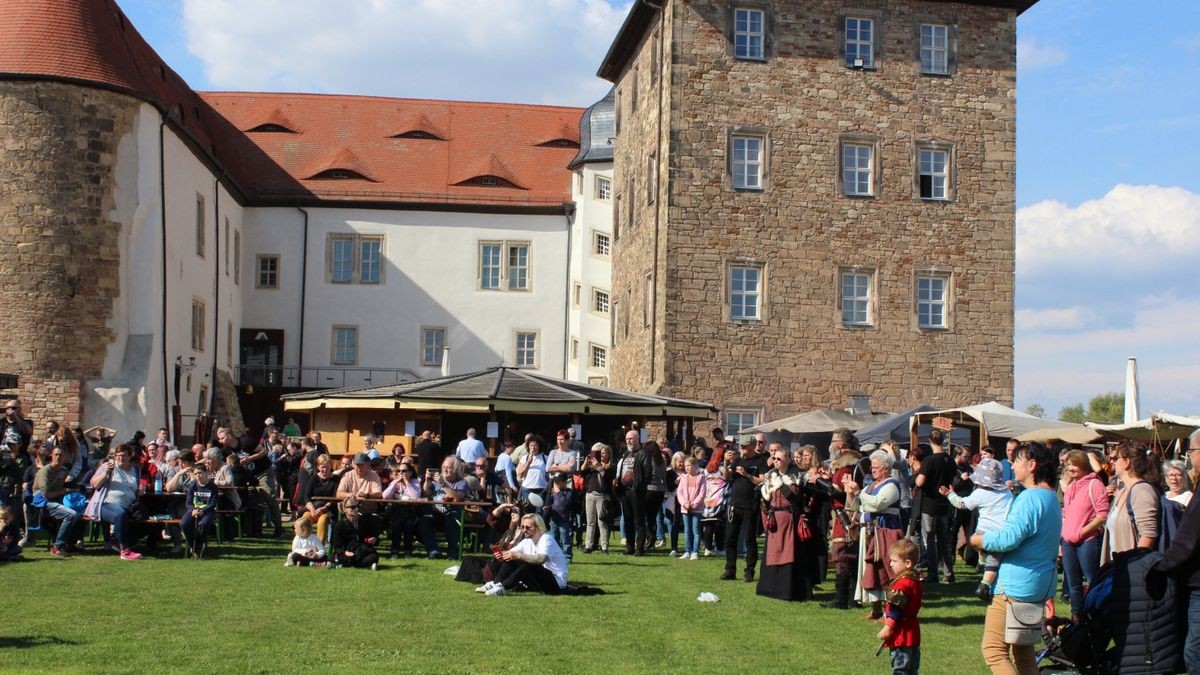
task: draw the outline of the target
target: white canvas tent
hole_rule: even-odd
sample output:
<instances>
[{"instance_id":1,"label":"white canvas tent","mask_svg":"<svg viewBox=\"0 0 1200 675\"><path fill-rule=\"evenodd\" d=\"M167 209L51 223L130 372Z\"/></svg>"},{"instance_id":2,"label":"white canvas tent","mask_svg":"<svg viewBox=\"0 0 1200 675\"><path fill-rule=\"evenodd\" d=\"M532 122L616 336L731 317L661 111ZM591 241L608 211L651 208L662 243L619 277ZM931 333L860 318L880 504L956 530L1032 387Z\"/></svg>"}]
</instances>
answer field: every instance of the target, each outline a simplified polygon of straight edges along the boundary
<instances>
[{"instance_id":1,"label":"white canvas tent","mask_svg":"<svg viewBox=\"0 0 1200 675\"><path fill-rule=\"evenodd\" d=\"M1192 416L1182 416L1159 412L1151 417L1126 424L1104 424L1085 422L1086 427L1104 436L1122 438L1147 442L1175 440L1185 438L1200 426L1200 417Z\"/></svg>"},{"instance_id":2,"label":"white canvas tent","mask_svg":"<svg viewBox=\"0 0 1200 675\"><path fill-rule=\"evenodd\" d=\"M1083 427L1077 424L1047 420L1013 409L993 401L965 407L919 413L913 416L910 428L914 446L917 442L916 431L918 425L931 423L934 418L941 417L952 419L956 427L971 427L979 429L979 438L981 445L988 442L989 437L1006 438L1016 438L1024 434L1045 429L1078 429Z\"/></svg>"},{"instance_id":3,"label":"white canvas tent","mask_svg":"<svg viewBox=\"0 0 1200 675\"><path fill-rule=\"evenodd\" d=\"M764 423L750 428L741 430L742 434L762 432L766 433L787 432L798 434L830 433L840 428L847 428L854 431L891 416L886 413L873 413L865 415L856 415L839 410L824 410L818 409L778 420Z\"/></svg>"}]
</instances>

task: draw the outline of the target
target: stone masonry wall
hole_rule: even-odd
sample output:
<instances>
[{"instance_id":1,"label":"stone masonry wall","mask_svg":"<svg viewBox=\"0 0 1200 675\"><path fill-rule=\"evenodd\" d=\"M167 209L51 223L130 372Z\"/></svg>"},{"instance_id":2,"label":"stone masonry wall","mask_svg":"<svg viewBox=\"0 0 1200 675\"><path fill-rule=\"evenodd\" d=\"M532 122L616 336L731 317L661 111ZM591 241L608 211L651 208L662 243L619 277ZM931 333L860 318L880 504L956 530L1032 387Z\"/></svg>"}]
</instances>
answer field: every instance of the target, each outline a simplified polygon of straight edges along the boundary
<instances>
[{"instance_id":1,"label":"stone masonry wall","mask_svg":"<svg viewBox=\"0 0 1200 675\"><path fill-rule=\"evenodd\" d=\"M905 0L861 0L850 7L876 18L883 42L876 70L857 70L842 66L840 16L848 11L843 3L824 0L760 2L771 14L768 58L763 62L734 60L728 43L728 3L712 0L668 3L673 53L668 101L670 197L660 237L662 323L658 333L617 344L613 359L613 385L757 411L761 422L813 408L844 408L850 391L865 390L876 410L899 410L919 401L945 407L991 399L1011 403L1013 384L1015 149L1015 15L1008 9ZM763 320L749 323L732 323L725 308L728 264L747 260L764 266ZM740 127L766 135L764 191L734 191L727 168L727 138ZM847 135L867 136L876 144L877 193L871 198L844 197L840 185L840 142ZM951 77L922 76L918 73L916 26L924 20L954 25L958 59ZM918 198L915 149L919 142L945 142L952 146L951 200L937 203ZM951 276L950 329L919 330L915 313L915 273L930 270ZM839 269L853 265L874 275L875 310L870 328L843 327L840 314ZM614 297L639 296L633 271L648 258L649 238L622 233L614 248ZM618 182L654 142L649 121L629 124L629 101L624 97L624 122L616 144ZM657 338L663 376L656 386L649 387L646 343ZM631 87L628 70L617 86ZM648 58L645 43L637 62Z\"/></svg>"},{"instance_id":2,"label":"stone masonry wall","mask_svg":"<svg viewBox=\"0 0 1200 675\"><path fill-rule=\"evenodd\" d=\"M116 336L108 324L119 288L119 225L107 219L113 204L115 150L120 138L132 129L138 107L136 100L121 95L62 83L0 82L0 279L0 305L3 309L4 340L0 340L0 372L17 373L26 416L38 423L54 418L75 426L82 419L81 382L99 377L107 344Z\"/></svg>"}]
</instances>

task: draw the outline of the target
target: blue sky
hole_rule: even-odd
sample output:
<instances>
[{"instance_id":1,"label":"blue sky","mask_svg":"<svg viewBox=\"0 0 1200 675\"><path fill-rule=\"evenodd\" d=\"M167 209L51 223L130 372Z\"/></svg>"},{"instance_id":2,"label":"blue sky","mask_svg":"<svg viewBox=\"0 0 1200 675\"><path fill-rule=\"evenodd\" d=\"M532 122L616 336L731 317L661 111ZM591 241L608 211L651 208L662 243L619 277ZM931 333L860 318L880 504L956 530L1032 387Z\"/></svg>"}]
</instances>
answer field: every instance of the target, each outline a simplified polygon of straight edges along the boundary
<instances>
[{"instance_id":1,"label":"blue sky","mask_svg":"<svg viewBox=\"0 0 1200 675\"><path fill-rule=\"evenodd\" d=\"M1192 0L1156 0L1151 12L1146 3L1129 0L1042 0L1018 19L1018 89L1016 406L1040 403L1050 414L1097 393L1123 390L1126 356L1139 358L1143 415L1159 409L1200 415L1200 284L1193 269L1200 258L1200 173L1194 166L1200 147L1200 4ZM166 61L195 88L203 90L303 91L588 105L608 89L594 74L629 4L604 0L347 0L117 0L133 22Z\"/></svg>"}]
</instances>

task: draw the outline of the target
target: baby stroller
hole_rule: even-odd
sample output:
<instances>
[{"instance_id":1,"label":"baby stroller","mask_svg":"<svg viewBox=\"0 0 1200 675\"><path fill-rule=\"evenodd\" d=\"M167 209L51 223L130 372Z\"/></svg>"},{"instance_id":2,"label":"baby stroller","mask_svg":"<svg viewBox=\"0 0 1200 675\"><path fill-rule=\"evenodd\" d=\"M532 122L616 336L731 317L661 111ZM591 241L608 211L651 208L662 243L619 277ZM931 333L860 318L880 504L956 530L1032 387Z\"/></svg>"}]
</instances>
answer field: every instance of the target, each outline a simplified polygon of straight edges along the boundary
<instances>
[{"instance_id":1,"label":"baby stroller","mask_svg":"<svg viewBox=\"0 0 1200 675\"><path fill-rule=\"evenodd\" d=\"M1087 592L1082 619L1077 624L1065 619L1049 619L1043 629L1044 648L1038 655L1042 672L1099 675L1138 673L1154 674L1182 672L1182 641L1179 629L1187 624L1178 612L1174 579L1161 570L1162 555L1155 550L1135 549L1115 555L1111 563L1104 566Z\"/></svg>"}]
</instances>

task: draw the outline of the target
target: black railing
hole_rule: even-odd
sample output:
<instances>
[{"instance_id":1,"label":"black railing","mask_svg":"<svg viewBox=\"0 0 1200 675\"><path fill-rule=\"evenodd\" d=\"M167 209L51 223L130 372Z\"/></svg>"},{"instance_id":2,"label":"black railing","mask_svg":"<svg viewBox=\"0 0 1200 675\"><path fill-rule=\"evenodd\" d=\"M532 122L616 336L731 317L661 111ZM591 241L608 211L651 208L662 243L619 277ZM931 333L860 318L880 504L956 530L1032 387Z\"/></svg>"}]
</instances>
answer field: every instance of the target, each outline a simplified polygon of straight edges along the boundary
<instances>
[{"instance_id":1,"label":"black railing","mask_svg":"<svg viewBox=\"0 0 1200 675\"><path fill-rule=\"evenodd\" d=\"M234 367L234 374L238 386L317 389L334 388L385 386L418 380L422 377L412 370L403 368L323 367L273 366L257 366L243 365Z\"/></svg>"}]
</instances>

